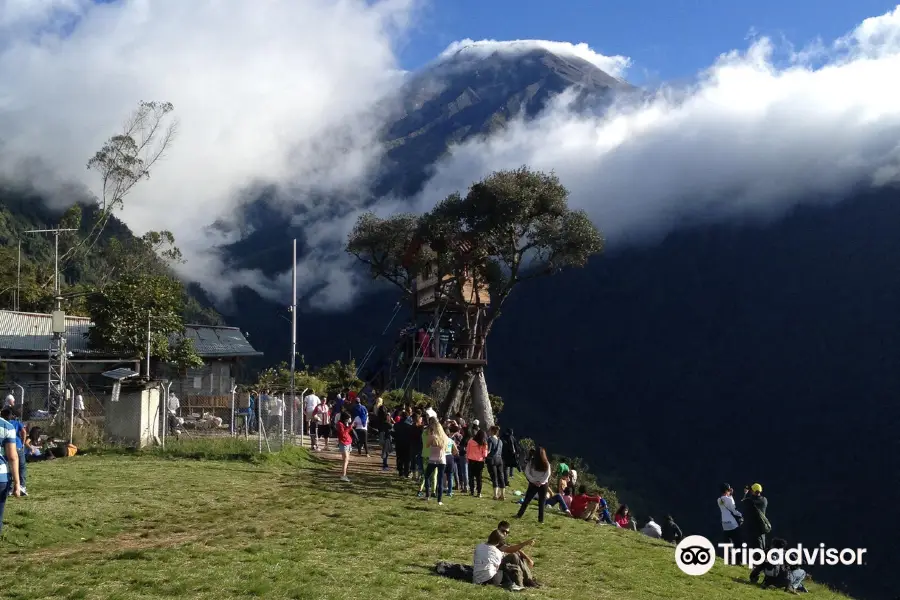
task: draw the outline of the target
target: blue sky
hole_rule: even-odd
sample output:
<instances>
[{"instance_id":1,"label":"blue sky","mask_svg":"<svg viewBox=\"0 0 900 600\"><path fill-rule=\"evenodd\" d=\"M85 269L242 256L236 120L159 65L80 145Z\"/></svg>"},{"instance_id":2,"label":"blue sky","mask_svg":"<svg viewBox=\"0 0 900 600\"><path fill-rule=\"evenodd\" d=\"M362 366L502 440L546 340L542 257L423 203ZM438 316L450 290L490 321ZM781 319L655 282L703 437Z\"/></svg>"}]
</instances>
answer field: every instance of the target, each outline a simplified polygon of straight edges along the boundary
<instances>
[{"instance_id":1,"label":"blue sky","mask_svg":"<svg viewBox=\"0 0 900 600\"><path fill-rule=\"evenodd\" d=\"M827 41L843 35L867 17L881 15L893 9L899 0L755 0L751 2L723 0L436 0L425 9L401 54L404 69L413 69L423 65L453 41L461 39L540 39L586 43L602 54L619 54L631 57L635 64L628 77L635 83L689 78L708 65L721 53L746 47L751 30L774 38L783 37L799 47L820 36Z\"/></svg>"}]
</instances>

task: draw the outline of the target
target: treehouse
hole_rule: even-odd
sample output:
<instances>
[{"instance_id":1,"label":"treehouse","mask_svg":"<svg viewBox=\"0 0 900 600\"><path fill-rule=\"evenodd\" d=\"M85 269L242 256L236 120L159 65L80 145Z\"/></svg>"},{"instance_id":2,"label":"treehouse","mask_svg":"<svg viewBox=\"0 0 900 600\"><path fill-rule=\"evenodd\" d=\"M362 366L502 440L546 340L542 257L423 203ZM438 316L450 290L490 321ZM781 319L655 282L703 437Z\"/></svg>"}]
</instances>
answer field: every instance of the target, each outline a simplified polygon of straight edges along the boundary
<instances>
[{"instance_id":1,"label":"treehouse","mask_svg":"<svg viewBox=\"0 0 900 600\"><path fill-rule=\"evenodd\" d=\"M407 250L404 264L414 275L411 299L412 309L412 319L400 333L397 351L398 357L397 364L410 366L417 363L445 365L482 366L487 365L485 347L481 327L491 299L486 284L475 284L469 269L463 268L461 282L455 275L442 272L436 261L414 269L417 257L423 248L423 242L417 238ZM464 240L457 244L454 253L463 259L471 252L471 244Z\"/></svg>"}]
</instances>

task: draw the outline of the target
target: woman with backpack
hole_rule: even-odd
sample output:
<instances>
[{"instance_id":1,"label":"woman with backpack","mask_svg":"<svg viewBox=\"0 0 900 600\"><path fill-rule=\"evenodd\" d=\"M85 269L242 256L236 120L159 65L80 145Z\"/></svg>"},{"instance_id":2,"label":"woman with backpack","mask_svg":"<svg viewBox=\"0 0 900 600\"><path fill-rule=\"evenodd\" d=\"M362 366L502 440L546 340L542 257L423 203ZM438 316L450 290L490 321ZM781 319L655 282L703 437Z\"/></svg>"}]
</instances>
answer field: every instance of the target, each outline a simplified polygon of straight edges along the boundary
<instances>
[{"instance_id":1,"label":"woman with backpack","mask_svg":"<svg viewBox=\"0 0 900 600\"><path fill-rule=\"evenodd\" d=\"M505 500L505 490L506 484L504 479L503 454L503 443L498 436L500 429L495 425L489 428L490 436L487 441L488 445L488 454L485 461L494 489L494 500Z\"/></svg>"},{"instance_id":2,"label":"woman with backpack","mask_svg":"<svg viewBox=\"0 0 900 600\"><path fill-rule=\"evenodd\" d=\"M550 463L543 447L537 446L534 450L531 459L526 466L524 473L529 484L516 518L522 518L529 504L536 496L538 504L538 523L544 523L544 512L548 491L548 487L551 471Z\"/></svg>"}]
</instances>

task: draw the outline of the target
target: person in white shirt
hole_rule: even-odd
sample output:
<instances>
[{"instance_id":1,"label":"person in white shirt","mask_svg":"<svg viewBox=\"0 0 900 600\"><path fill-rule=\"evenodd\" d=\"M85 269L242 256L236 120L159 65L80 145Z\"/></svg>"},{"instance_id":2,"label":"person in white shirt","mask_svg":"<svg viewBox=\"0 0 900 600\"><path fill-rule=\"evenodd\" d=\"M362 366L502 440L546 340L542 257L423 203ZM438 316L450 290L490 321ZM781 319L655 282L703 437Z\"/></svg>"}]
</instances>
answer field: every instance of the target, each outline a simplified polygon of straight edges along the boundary
<instances>
[{"instance_id":1,"label":"person in white shirt","mask_svg":"<svg viewBox=\"0 0 900 600\"><path fill-rule=\"evenodd\" d=\"M170 391L168 402L168 411L172 416L176 416L180 408L180 401L175 394L175 393Z\"/></svg>"},{"instance_id":2,"label":"person in white shirt","mask_svg":"<svg viewBox=\"0 0 900 600\"><path fill-rule=\"evenodd\" d=\"M645 526L641 529L641 533L651 538L660 539L662 535L662 530L660 526L654 520L652 516L648 517L648 521Z\"/></svg>"},{"instance_id":3,"label":"person in white shirt","mask_svg":"<svg viewBox=\"0 0 900 600\"><path fill-rule=\"evenodd\" d=\"M426 421L431 419L432 418L433 418L437 419L437 414L431 406L428 406L425 410L426 417Z\"/></svg>"},{"instance_id":4,"label":"person in white shirt","mask_svg":"<svg viewBox=\"0 0 900 600\"><path fill-rule=\"evenodd\" d=\"M315 451L319 451L318 439L321 434L324 434L325 440L325 448L327 451L330 430L329 411L329 407L326 401L320 399L319 403L314 409L310 418L310 426L311 448Z\"/></svg>"},{"instance_id":5,"label":"person in white shirt","mask_svg":"<svg viewBox=\"0 0 900 600\"><path fill-rule=\"evenodd\" d=\"M531 500L536 498L538 503L538 521L543 524L545 504L548 493L548 487L551 471L551 466L543 447L538 446L532 451L532 455L525 467L524 473L529 484L516 518L522 518Z\"/></svg>"},{"instance_id":6,"label":"person in white shirt","mask_svg":"<svg viewBox=\"0 0 900 600\"><path fill-rule=\"evenodd\" d=\"M721 495L716 502L720 509L722 526L724 532L725 542L733 544L736 546L741 546L741 537L740 526L743 521L743 516L741 512L737 510L733 497L733 488L727 483L721 485Z\"/></svg>"},{"instance_id":7,"label":"person in white shirt","mask_svg":"<svg viewBox=\"0 0 900 600\"><path fill-rule=\"evenodd\" d=\"M522 560L519 555L520 551L534 544L534 539L509 547L505 545L505 537L499 530L493 530L486 543L480 544L475 548L473 558L473 583L479 585L495 585L505 587L511 591L518 591L523 589L525 583L522 566Z\"/></svg>"},{"instance_id":8,"label":"person in white shirt","mask_svg":"<svg viewBox=\"0 0 900 600\"><path fill-rule=\"evenodd\" d=\"M308 422L312 422L312 417L315 410L321 403L321 399L316 395L314 391L311 391L304 399L304 413Z\"/></svg>"},{"instance_id":9,"label":"person in white shirt","mask_svg":"<svg viewBox=\"0 0 900 600\"><path fill-rule=\"evenodd\" d=\"M270 431L278 431L278 427L282 427L282 418L284 414L284 402L282 397L276 395L269 397L269 404L270 408L269 412L270 420L269 427Z\"/></svg>"},{"instance_id":10,"label":"person in white shirt","mask_svg":"<svg viewBox=\"0 0 900 600\"><path fill-rule=\"evenodd\" d=\"M5 398L2 408L10 408L15 414L16 404L16 398L11 390Z\"/></svg>"},{"instance_id":11,"label":"person in white shirt","mask_svg":"<svg viewBox=\"0 0 900 600\"><path fill-rule=\"evenodd\" d=\"M87 422L84 414L85 410L85 405L81 387L80 389L79 387L76 391L74 411L76 418L81 422Z\"/></svg>"}]
</instances>

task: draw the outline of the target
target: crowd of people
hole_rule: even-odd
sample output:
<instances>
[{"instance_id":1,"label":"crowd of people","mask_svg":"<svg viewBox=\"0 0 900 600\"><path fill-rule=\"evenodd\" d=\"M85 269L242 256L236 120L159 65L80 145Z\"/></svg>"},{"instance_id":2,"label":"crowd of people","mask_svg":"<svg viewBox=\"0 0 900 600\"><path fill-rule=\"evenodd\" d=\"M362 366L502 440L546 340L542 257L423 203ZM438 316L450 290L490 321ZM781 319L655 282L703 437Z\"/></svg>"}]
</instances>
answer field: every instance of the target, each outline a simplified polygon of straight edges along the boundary
<instances>
[{"instance_id":1,"label":"crowd of people","mask_svg":"<svg viewBox=\"0 0 900 600\"><path fill-rule=\"evenodd\" d=\"M526 452L510 428L502 434L496 425L484 429L476 418L468 424L460 413L441 420L432 406L401 405L391 411L370 387L359 393L346 389L330 398L310 392L301 399L313 451L328 450L333 437L342 460L341 480L350 483L349 470L352 453L369 456L369 433L377 435L383 471L390 471L389 458L394 455L397 476L417 482L417 495L427 502L433 499L440 505L456 492L482 498L485 471L493 489L493 500L506 501L506 491L516 471L522 471L528 484L514 518L523 518L531 502L536 502L538 523L544 523L546 508L553 507L570 518L642 532L646 536L677 544L685 535L670 514L659 524L649 515L639 527L627 504L620 504L612 515L607 500L578 482L578 472L561 461L554 470L544 447L537 446ZM7 497L27 496L26 463L53 457L40 446L40 427L28 432L8 401L0 413L0 531ZM509 523L503 521L489 536L486 543L476 546L470 580L477 584L500 585L513 590L538 586L533 574L534 562L523 550L534 541L508 545ZM739 505L735 502L731 485L723 483L717 500L725 542L760 549L785 548L785 539L769 539L773 527L766 516L768 505L760 484L747 485ZM762 564L751 571L750 580L755 582L763 575L763 585L778 587L793 592L805 592L806 572L799 566ZM450 576L464 567L442 563L438 566Z\"/></svg>"},{"instance_id":2,"label":"crowd of people","mask_svg":"<svg viewBox=\"0 0 900 600\"><path fill-rule=\"evenodd\" d=\"M439 506L455 492L481 498L485 479L491 483L493 500L506 501L510 479L518 471L523 473L528 484L514 518L522 518L531 504L536 502L538 523L544 523L546 509L554 507L566 516L592 523L640 532L649 537L676 544L686 536L672 516L667 514L659 523L650 515L639 523L626 504L620 504L612 514L607 500L578 482L578 472L562 462L553 467L545 449L539 445L525 452L511 429L502 432L496 425L483 429L477 419L467 422L460 413L440 419L432 406L406 404L389 410L371 388L358 393L347 389L331 398L321 398L310 392L303 400L313 451L328 450L331 437L335 438L342 461L341 480L349 483L351 454L369 455L368 436L377 434L383 471L390 471L389 459L392 455L397 476L417 482L416 494L425 501L435 500ZM777 538L769 541L771 526L766 517L767 503L760 484L747 486L739 508L734 500L731 485L724 484L717 500L725 541L739 546L745 542L752 548L766 549L783 546L786 542ZM536 585L532 575L533 561L521 551L526 546L506 544L509 523L503 522L475 552L473 582L503 585L511 590ZM751 571L750 579L755 582L763 575L763 586L774 586L794 592L807 591L803 585L806 574L802 568L774 566L766 563ZM450 573L462 566L443 564L442 568Z\"/></svg>"}]
</instances>

